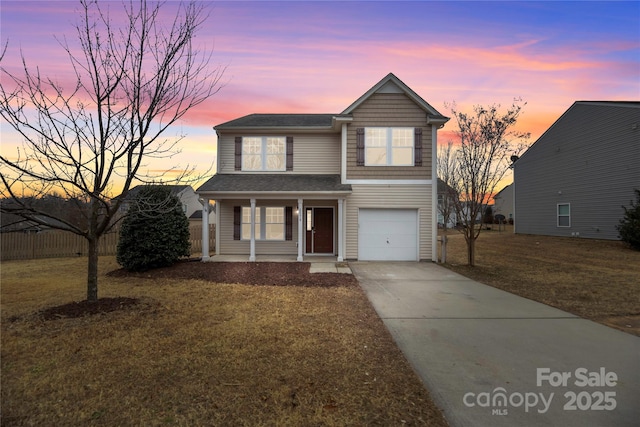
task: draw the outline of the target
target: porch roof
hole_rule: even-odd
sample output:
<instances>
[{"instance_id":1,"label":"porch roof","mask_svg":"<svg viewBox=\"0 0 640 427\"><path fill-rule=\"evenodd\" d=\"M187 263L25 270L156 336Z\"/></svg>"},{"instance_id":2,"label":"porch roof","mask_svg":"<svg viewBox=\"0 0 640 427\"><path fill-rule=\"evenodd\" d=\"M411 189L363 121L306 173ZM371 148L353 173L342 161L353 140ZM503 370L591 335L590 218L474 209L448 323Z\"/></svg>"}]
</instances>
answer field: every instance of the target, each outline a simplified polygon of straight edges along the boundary
<instances>
[{"instance_id":1,"label":"porch roof","mask_svg":"<svg viewBox=\"0 0 640 427\"><path fill-rule=\"evenodd\" d=\"M196 192L203 195L221 195L230 196L235 195L242 196L250 193L265 194L280 194L284 195L299 194L349 194L352 190L351 185L341 183L341 175L280 174L216 174L200 187Z\"/></svg>"}]
</instances>

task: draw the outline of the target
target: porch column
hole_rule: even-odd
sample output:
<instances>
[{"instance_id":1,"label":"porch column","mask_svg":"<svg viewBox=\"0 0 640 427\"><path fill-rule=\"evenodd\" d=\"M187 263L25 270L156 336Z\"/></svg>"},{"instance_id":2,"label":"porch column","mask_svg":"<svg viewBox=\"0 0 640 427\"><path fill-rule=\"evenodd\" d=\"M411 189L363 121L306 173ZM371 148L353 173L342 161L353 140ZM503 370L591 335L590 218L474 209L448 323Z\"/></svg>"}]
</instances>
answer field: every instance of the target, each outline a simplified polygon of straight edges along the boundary
<instances>
[{"instance_id":1,"label":"porch column","mask_svg":"<svg viewBox=\"0 0 640 427\"><path fill-rule=\"evenodd\" d=\"M206 261L210 259L209 255L210 251L209 246L209 198L201 199L202 207L202 254L201 261Z\"/></svg>"},{"instance_id":2,"label":"porch column","mask_svg":"<svg viewBox=\"0 0 640 427\"><path fill-rule=\"evenodd\" d=\"M303 199L299 197L298 202L298 244L297 242L298 248L298 252L297 261L303 261L304 229L303 224L303 214L304 216L303 207Z\"/></svg>"},{"instance_id":3,"label":"porch column","mask_svg":"<svg viewBox=\"0 0 640 427\"><path fill-rule=\"evenodd\" d=\"M220 227L220 221L219 200L214 200L215 210L216 215L215 216L215 227L214 231L215 243L215 253L216 255L221 253L220 250L220 240L219 236L220 232L219 233Z\"/></svg>"},{"instance_id":4,"label":"porch column","mask_svg":"<svg viewBox=\"0 0 640 427\"><path fill-rule=\"evenodd\" d=\"M438 124L431 124L432 136L432 156L431 163L432 175L431 180L432 184L431 205L431 241L432 261L436 263L438 262L438 229L437 224L438 202L438 194L437 166L437 134ZM420 262L420 249L417 258ZM419 249L423 246L419 244Z\"/></svg>"},{"instance_id":5,"label":"porch column","mask_svg":"<svg viewBox=\"0 0 640 427\"><path fill-rule=\"evenodd\" d=\"M338 243L338 252L337 261L341 263L344 259L344 251L343 247L344 239L343 241L344 233L344 199L340 198L338 200L338 239L337 237Z\"/></svg>"},{"instance_id":6,"label":"porch column","mask_svg":"<svg viewBox=\"0 0 640 427\"><path fill-rule=\"evenodd\" d=\"M255 222L256 216L255 212L256 206L256 199L250 199L251 211L251 216L250 239L250 253L249 262L256 262L255 245Z\"/></svg>"}]
</instances>

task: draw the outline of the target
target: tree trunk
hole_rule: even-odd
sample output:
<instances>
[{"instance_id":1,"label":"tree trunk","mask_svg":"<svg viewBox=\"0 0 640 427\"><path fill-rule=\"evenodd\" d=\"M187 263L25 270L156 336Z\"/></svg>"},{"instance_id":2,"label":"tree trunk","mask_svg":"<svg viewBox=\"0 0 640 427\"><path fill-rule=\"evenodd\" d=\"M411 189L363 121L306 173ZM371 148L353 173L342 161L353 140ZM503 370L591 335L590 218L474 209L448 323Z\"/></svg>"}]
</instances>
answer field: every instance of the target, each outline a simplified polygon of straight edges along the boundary
<instances>
[{"instance_id":1,"label":"tree trunk","mask_svg":"<svg viewBox=\"0 0 640 427\"><path fill-rule=\"evenodd\" d=\"M468 240L467 238L468 259L468 265L470 266L474 266L475 264L475 238L472 234Z\"/></svg>"},{"instance_id":2,"label":"tree trunk","mask_svg":"<svg viewBox=\"0 0 640 427\"><path fill-rule=\"evenodd\" d=\"M87 291L87 301L98 301L98 248L99 238L88 238L89 246L88 258Z\"/></svg>"}]
</instances>

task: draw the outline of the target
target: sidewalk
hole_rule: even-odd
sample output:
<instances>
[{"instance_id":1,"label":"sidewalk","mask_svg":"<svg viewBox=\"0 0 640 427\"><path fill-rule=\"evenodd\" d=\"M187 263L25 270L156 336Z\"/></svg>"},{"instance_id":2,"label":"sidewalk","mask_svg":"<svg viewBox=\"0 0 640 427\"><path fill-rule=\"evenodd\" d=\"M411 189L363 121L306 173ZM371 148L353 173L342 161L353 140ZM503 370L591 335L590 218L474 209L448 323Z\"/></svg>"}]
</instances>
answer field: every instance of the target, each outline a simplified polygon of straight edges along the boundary
<instances>
[{"instance_id":1,"label":"sidewalk","mask_svg":"<svg viewBox=\"0 0 640 427\"><path fill-rule=\"evenodd\" d=\"M350 266L379 315L449 421L452 426L635 426L640 418L640 338L578 317L569 313L478 283L432 263L393 263L351 262Z\"/></svg>"}]
</instances>

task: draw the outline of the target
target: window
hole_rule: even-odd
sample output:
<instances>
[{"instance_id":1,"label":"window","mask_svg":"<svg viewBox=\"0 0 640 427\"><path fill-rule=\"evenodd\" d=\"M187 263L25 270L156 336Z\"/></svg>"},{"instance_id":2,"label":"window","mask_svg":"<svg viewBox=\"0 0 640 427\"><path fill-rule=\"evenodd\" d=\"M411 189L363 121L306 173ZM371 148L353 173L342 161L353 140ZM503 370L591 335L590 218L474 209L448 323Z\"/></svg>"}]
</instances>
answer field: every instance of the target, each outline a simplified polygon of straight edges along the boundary
<instances>
[{"instance_id":1,"label":"window","mask_svg":"<svg viewBox=\"0 0 640 427\"><path fill-rule=\"evenodd\" d=\"M256 240L285 240L285 207L256 207L255 212L255 236ZM251 207L243 207L242 209L241 240L250 240L251 236Z\"/></svg>"},{"instance_id":2,"label":"window","mask_svg":"<svg viewBox=\"0 0 640 427\"><path fill-rule=\"evenodd\" d=\"M284 171L285 167L286 137L242 137L242 171Z\"/></svg>"},{"instance_id":3,"label":"window","mask_svg":"<svg viewBox=\"0 0 640 427\"><path fill-rule=\"evenodd\" d=\"M364 136L365 140L365 165L370 166L414 166L414 128L383 128L373 127L371 128L366 128Z\"/></svg>"},{"instance_id":4,"label":"window","mask_svg":"<svg viewBox=\"0 0 640 427\"><path fill-rule=\"evenodd\" d=\"M570 220L570 204L557 204L557 227L571 227Z\"/></svg>"}]
</instances>

